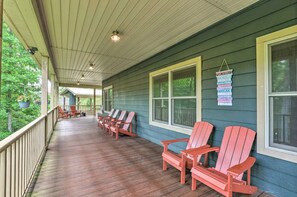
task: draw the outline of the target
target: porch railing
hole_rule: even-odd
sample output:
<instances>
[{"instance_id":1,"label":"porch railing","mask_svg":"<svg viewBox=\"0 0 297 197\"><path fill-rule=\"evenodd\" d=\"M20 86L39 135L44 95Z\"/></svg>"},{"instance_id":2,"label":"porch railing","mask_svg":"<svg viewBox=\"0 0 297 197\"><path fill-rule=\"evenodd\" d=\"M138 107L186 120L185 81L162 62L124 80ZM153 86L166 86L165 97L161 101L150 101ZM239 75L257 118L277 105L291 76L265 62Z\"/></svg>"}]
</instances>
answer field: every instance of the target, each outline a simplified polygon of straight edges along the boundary
<instances>
[{"instance_id":1,"label":"porch railing","mask_svg":"<svg viewBox=\"0 0 297 197\"><path fill-rule=\"evenodd\" d=\"M94 105L76 105L76 109L79 111L87 113L87 115L89 114L93 114L94 110ZM70 105L65 105L63 106L62 106L65 110L70 111ZM100 111L99 110L101 107L101 105L96 105L96 111Z\"/></svg>"},{"instance_id":2,"label":"porch railing","mask_svg":"<svg viewBox=\"0 0 297 197\"><path fill-rule=\"evenodd\" d=\"M0 142L0 197L11 196L23 196L27 190L35 172L38 166L44 155L52 133L55 125L57 121L57 107L48 112L47 115L43 115L16 132L6 138Z\"/></svg>"}]
</instances>

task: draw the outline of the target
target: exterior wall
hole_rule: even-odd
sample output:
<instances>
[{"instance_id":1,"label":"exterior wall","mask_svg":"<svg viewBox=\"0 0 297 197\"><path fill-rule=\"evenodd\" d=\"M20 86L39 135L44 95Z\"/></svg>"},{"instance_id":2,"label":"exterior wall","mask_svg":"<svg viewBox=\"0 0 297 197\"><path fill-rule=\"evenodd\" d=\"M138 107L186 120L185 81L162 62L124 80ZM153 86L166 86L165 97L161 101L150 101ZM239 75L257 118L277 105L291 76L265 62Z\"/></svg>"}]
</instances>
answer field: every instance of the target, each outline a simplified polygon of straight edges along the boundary
<instances>
[{"instance_id":1,"label":"exterior wall","mask_svg":"<svg viewBox=\"0 0 297 197\"><path fill-rule=\"evenodd\" d=\"M206 29L187 39L117 75L104 81L103 87L113 85L114 99L114 107L137 112L137 134L141 137L145 138L159 145L161 140L185 137L183 134L149 125L149 73L154 71L197 56L202 56L202 120L210 122L216 126L210 143L214 146L219 146L222 138L225 126L236 125L246 126L252 129L256 130L256 46L256 38L263 35L297 24L297 4L296 0L272 0L270 1L261 1L254 5ZM297 196L297 164L262 155L256 153L256 142L252 154L257 158L257 162L252 171L252 184L257 186L261 189L277 196ZM234 69L233 82L233 106L229 107L217 106L216 95L216 81L215 72L219 70L221 63L225 57L228 61L230 68ZM175 151L178 151L186 145L180 144L171 148ZM215 161L215 155L211 158Z\"/></svg>"},{"instance_id":2,"label":"exterior wall","mask_svg":"<svg viewBox=\"0 0 297 197\"><path fill-rule=\"evenodd\" d=\"M69 105L76 105L76 95L75 97L72 93L68 93L69 101Z\"/></svg>"}]
</instances>

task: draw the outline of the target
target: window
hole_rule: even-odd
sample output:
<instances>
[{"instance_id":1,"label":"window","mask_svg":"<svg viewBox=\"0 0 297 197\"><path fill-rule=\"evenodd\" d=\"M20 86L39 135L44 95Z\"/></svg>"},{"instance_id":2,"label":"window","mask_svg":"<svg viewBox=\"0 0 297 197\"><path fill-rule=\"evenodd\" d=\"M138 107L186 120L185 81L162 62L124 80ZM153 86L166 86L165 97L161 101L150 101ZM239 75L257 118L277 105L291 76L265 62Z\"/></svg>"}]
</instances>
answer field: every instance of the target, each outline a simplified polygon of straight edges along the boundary
<instances>
[{"instance_id":1,"label":"window","mask_svg":"<svg viewBox=\"0 0 297 197\"><path fill-rule=\"evenodd\" d=\"M201 120L201 58L197 57L169 67L150 73L150 124L153 125L183 133L190 134L193 126L196 121Z\"/></svg>"},{"instance_id":2,"label":"window","mask_svg":"<svg viewBox=\"0 0 297 197\"><path fill-rule=\"evenodd\" d=\"M104 111L108 111L107 112L111 111L111 110L113 107L113 91L112 86L107 86L109 87L105 87L103 90L103 99L104 99L103 103L104 107Z\"/></svg>"},{"instance_id":3,"label":"window","mask_svg":"<svg viewBox=\"0 0 297 197\"><path fill-rule=\"evenodd\" d=\"M257 38L257 99L257 128L258 132L257 145L257 150L259 153L286 160L297 163L297 80L297 25L268 35Z\"/></svg>"}]
</instances>

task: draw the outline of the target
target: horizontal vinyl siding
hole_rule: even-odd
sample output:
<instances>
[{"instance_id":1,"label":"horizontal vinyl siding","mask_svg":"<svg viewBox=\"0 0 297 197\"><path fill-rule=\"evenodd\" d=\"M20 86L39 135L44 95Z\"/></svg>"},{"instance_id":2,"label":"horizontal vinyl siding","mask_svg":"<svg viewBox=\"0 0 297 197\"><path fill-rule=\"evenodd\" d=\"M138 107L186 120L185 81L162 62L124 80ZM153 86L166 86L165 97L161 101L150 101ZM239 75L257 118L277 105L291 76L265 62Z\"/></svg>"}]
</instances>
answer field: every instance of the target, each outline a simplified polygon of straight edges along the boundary
<instances>
[{"instance_id":1,"label":"horizontal vinyl siding","mask_svg":"<svg viewBox=\"0 0 297 197\"><path fill-rule=\"evenodd\" d=\"M215 129L210 141L213 146L219 146L226 126L233 125L241 125L256 130L256 38L263 35L297 24L297 2L294 0L273 0L269 1L262 1L202 31L158 54L113 77L103 81L103 86L113 85L114 95L114 107L137 112L137 134L141 137L145 138L159 145L162 140L186 137L186 135L161 128L149 125L149 73L185 60L198 56L202 56L202 120L210 122L215 125ZM292 163L258 154L256 154L256 142L253 147L253 155L258 159L252 170L252 183L261 189L277 196L297 196L297 165ZM233 107L221 106L217 106L216 83L215 72L219 70L221 63L224 58L226 58L230 68L234 69L233 82ZM185 147L184 142L170 147L173 151L179 151ZM211 159L216 160L215 156L211 154Z\"/></svg>"}]
</instances>

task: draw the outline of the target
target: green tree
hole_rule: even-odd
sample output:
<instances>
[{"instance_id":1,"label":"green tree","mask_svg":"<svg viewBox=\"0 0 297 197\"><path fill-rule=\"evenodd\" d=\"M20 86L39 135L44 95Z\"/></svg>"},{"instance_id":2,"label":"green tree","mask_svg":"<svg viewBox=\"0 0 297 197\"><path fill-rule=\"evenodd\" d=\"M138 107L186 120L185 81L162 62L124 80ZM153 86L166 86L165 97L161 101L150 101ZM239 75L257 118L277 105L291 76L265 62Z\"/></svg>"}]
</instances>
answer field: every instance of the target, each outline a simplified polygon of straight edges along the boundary
<instances>
[{"instance_id":1,"label":"green tree","mask_svg":"<svg viewBox=\"0 0 297 197\"><path fill-rule=\"evenodd\" d=\"M21 128L38 117L40 114L40 106L33 101L40 99L40 77L41 73L37 65L21 43L11 31L7 24L3 23L3 41L2 45L3 49L2 60L2 74L1 97L0 120L0 132L13 132ZM31 98L30 107L26 109L22 109L19 107L17 99L20 95L25 95Z\"/></svg>"}]
</instances>

